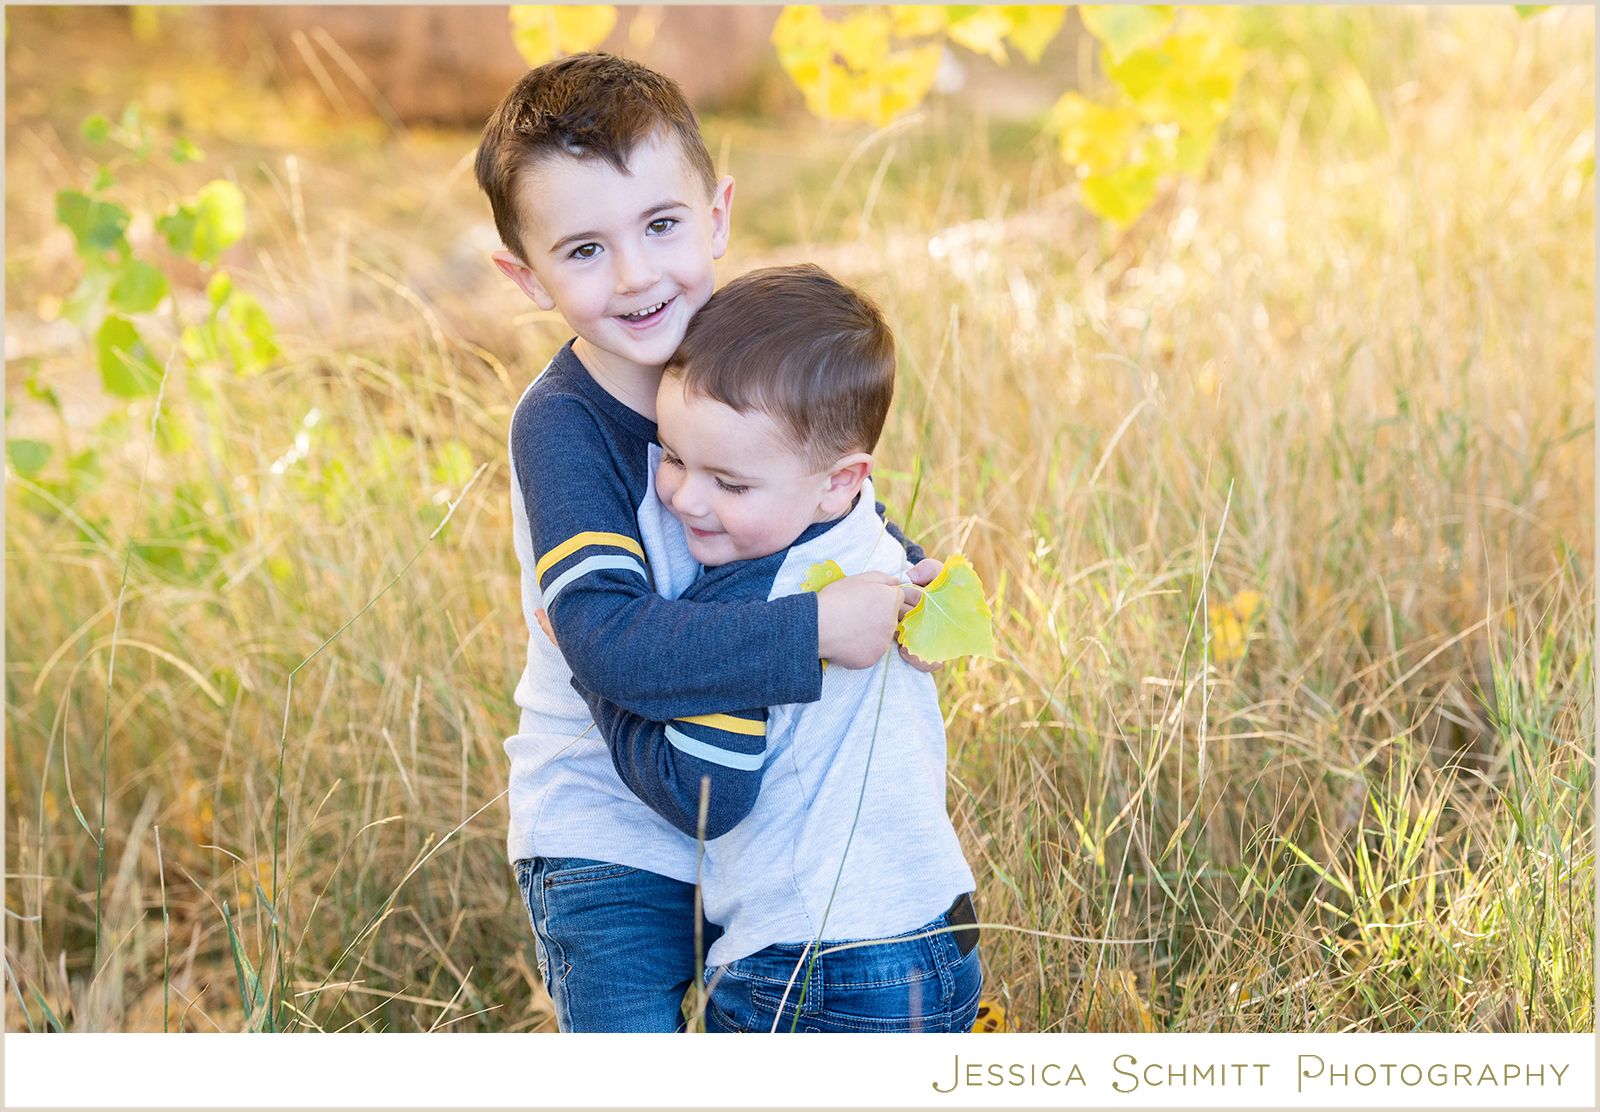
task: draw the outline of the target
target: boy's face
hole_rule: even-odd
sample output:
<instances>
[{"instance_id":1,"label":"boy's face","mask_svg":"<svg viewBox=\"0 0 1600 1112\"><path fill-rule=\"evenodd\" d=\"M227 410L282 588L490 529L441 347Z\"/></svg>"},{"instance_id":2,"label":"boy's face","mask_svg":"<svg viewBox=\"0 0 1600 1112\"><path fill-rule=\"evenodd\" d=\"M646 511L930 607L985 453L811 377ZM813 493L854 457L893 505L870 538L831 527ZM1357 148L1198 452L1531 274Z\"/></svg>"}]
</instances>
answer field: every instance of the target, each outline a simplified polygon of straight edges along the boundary
<instances>
[{"instance_id":1,"label":"boy's face","mask_svg":"<svg viewBox=\"0 0 1600 1112\"><path fill-rule=\"evenodd\" d=\"M658 432L664 455L656 476L657 497L684 526L689 551L700 564L710 567L769 555L790 546L809 525L846 514L873 462L867 453L852 453L817 470L815 463L798 452L772 417L757 410L742 414L720 402L686 392L679 378L663 379L657 398Z\"/></svg>"},{"instance_id":2,"label":"boy's face","mask_svg":"<svg viewBox=\"0 0 1600 1112\"><path fill-rule=\"evenodd\" d=\"M579 337L579 354L593 370L659 370L680 343L690 318L709 298L714 287L714 262L726 252L733 179L722 178L708 201L703 181L688 168L675 137L659 134L635 148L625 175L603 161L552 156L529 168L521 180L526 266L509 251L495 252L495 261L543 310L557 309Z\"/></svg>"}]
</instances>

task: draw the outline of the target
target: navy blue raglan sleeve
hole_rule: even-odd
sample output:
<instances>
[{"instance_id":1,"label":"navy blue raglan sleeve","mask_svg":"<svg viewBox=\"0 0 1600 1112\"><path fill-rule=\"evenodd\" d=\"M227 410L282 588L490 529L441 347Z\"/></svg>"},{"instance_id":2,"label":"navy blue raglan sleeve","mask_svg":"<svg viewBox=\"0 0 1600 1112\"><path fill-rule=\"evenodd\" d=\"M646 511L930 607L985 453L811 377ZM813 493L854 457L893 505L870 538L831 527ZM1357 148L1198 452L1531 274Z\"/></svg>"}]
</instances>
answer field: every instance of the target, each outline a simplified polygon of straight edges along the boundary
<instances>
[{"instance_id":1,"label":"navy blue raglan sleeve","mask_svg":"<svg viewBox=\"0 0 1600 1112\"><path fill-rule=\"evenodd\" d=\"M706 838L715 838L733 828L752 809L759 791L766 752L768 712L765 708L676 717L669 721L656 721L628 712L600 697L575 678L572 684L585 699L610 750L618 776L631 791L676 828L694 837L698 832L702 784L707 795ZM709 569L684 592L683 599L709 604L719 601L768 598L788 551Z\"/></svg>"},{"instance_id":2,"label":"navy blue raglan sleeve","mask_svg":"<svg viewBox=\"0 0 1600 1112\"><path fill-rule=\"evenodd\" d=\"M519 404L512 423L511 450L528 519L546 622L576 680L589 692L653 722L726 711L732 708L815 701L821 694L821 665L817 655L817 612L815 595L695 603L665 599L653 593L635 516L638 503L625 475L645 476L647 441L606 435L599 418L578 398L557 394Z\"/></svg>"},{"instance_id":3,"label":"navy blue raglan sleeve","mask_svg":"<svg viewBox=\"0 0 1600 1112\"><path fill-rule=\"evenodd\" d=\"M572 681L585 700L610 751L619 779L643 802L680 831L692 837L699 835L699 808L703 783L708 801L704 838L713 839L729 831L751 811L759 792L766 747L767 710L763 708L680 718L661 723L631 714Z\"/></svg>"}]
</instances>

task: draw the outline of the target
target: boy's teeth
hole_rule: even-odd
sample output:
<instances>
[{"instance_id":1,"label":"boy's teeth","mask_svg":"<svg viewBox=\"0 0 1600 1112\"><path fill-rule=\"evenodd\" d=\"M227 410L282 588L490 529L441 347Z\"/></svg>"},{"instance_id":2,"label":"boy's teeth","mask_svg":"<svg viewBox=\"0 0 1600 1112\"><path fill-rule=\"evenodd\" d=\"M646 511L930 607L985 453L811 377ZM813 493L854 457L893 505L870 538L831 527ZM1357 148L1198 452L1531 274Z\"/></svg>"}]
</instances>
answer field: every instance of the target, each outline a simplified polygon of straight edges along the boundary
<instances>
[{"instance_id":1,"label":"boy's teeth","mask_svg":"<svg viewBox=\"0 0 1600 1112\"><path fill-rule=\"evenodd\" d=\"M624 314L625 319L641 319L650 315L664 307L666 303L662 302L644 309L632 313Z\"/></svg>"}]
</instances>

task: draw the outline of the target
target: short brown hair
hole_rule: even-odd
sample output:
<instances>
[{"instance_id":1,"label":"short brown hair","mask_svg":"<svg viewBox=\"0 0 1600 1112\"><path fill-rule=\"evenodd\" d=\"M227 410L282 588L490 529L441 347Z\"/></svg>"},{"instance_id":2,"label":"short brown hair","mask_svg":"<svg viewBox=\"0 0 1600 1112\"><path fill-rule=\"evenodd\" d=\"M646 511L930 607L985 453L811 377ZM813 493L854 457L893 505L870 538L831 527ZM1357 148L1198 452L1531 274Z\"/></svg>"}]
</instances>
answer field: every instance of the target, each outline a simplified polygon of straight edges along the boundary
<instances>
[{"instance_id":1,"label":"short brown hair","mask_svg":"<svg viewBox=\"0 0 1600 1112\"><path fill-rule=\"evenodd\" d=\"M555 155L583 160L602 159L622 174L629 174L628 161L636 147L659 133L675 136L689 171L704 181L709 198L715 189L716 174L696 117L676 82L635 62L604 53L580 53L558 59L531 70L510 90L487 122L476 154L476 175L479 186L488 195L495 224L505 246L523 261L523 212L517 195L522 175L539 160Z\"/></svg>"},{"instance_id":2,"label":"short brown hair","mask_svg":"<svg viewBox=\"0 0 1600 1112\"><path fill-rule=\"evenodd\" d=\"M893 395L895 363L894 337L874 302L812 263L760 269L738 277L717 291L691 320L682 343L666 365L664 376L681 381L686 392L716 400L739 412L763 411L785 429L796 448L818 467L853 451L871 452L878 441Z\"/></svg>"}]
</instances>

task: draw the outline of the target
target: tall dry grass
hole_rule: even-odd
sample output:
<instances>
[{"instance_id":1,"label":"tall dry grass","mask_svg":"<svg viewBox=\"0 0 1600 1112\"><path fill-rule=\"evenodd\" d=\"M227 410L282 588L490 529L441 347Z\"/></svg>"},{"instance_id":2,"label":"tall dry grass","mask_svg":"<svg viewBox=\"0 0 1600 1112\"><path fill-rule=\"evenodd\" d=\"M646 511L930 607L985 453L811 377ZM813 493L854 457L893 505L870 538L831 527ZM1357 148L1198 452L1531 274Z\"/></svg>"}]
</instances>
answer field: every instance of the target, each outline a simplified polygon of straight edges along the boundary
<instances>
[{"instance_id":1,"label":"tall dry grass","mask_svg":"<svg viewBox=\"0 0 1600 1112\"><path fill-rule=\"evenodd\" d=\"M993 595L999 659L948 665L940 681L950 738L950 809L976 875L988 988L1024 1030L1583 1030L1593 1025L1593 342L1592 13L1575 9L1522 24L1508 10L1361 10L1345 17L1346 59L1371 91L1362 103L1335 58L1298 50L1316 80L1296 83L1289 46L1254 72L1205 181L1181 184L1127 234L1111 234L1076 206L1066 172L1033 133L939 109L877 138L709 119L764 233L736 244L724 274L801 256L818 260L878 296L899 336L904 376L879 456L882 493L930 552L968 551ZM20 1004L8 1023L107 1029L236 1029L268 1021L246 1003L252 971L272 990L271 1023L300 1029L553 1030L503 848L504 737L524 645L502 464L509 407L562 334L559 323L447 257L444 232L483 218L467 181L421 188L386 222L362 207L363 178L327 148L244 167L255 230L233 267L269 304L286 350L280 367L248 380L174 369L141 497L152 403L110 415L72 343L7 365L13 426L75 450L98 441L105 479L65 512L39 512L16 474L7 486L7 946ZM41 207L70 174L24 145L8 166L10 318L67 289ZM397 157L443 181L464 145L423 136ZM1244 591L1263 601L1235 638L1226 607ZM19 387L28 372L65 399L59 415ZM105 880L95 841L105 753Z\"/></svg>"}]
</instances>

